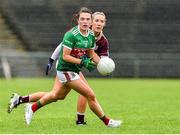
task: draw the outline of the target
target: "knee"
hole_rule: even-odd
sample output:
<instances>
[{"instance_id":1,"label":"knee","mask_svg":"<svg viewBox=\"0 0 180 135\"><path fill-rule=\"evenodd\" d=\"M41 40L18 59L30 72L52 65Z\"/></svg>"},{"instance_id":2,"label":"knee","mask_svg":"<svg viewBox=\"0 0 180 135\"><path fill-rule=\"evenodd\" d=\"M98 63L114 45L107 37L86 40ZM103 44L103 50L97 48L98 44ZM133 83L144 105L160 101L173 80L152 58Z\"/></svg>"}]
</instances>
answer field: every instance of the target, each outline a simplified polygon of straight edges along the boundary
<instances>
[{"instance_id":1,"label":"knee","mask_svg":"<svg viewBox=\"0 0 180 135\"><path fill-rule=\"evenodd\" d=\"M59 97L56 93L52 93L51 96L51 98L54 102L58 100L59 98Z\"/></svg>"},{"instance_id":2,"label":"knee","mask_svg":"<svg viewBox=\"0 0 180 135\"><path fill-rule=\"evenodd\" d=\"M60 100L64 100L66 96L57 94L58 93L52 93L51 96L54 101Z\"/></svg>"},{"instance_id":3,"label":"knee","mask_svg":"<svg viewBox=\"0 0 180 135\"><path fill-rule=\"evenodd\" d=\"M95 101L96 96L95 95L93 92L89 92L87 95L87 100L91 101Z\"/></svg>"}]
</instances>

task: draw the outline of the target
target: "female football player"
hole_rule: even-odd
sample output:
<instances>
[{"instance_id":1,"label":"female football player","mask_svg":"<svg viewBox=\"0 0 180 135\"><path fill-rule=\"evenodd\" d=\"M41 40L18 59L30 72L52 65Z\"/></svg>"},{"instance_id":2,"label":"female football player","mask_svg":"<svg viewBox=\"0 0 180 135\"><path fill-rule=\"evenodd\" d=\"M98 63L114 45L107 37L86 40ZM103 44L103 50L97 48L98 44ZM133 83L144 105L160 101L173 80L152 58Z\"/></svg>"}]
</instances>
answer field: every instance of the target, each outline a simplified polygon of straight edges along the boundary
<instances>
[{"instance_id":1,"label":"female football player","mask_svg":"<svg viewBox=\"0 0 180 135\"><path fill-rule=\"evenodd\" d=\"M105 25L106 21L106 17L104 13L102 12L95 12L92 16L92 25L91 29L92 29L95 35L96 39L96 43L95 52L99 55L97 56L104 57L108 57L109 55L109 45L108 41L104 35L103 33L103 29ZM78 98L77 109L77 118L76 123L77 125L86 124L86 122L84 120L84 114L86 109L87 103L87 101L85 97L81 95L80 94ZM46 75L48 75L48 73L51 68L53 64L53 61L57 59L58 58L61 46L61 43L55 50L52 55L47 66L46 71ZM82 73L80 71L80 76L87 84L87 82ZM58 81L58 83L57 86L59 83Z\"/></svg>"},{"instance_id":2,"label":"female football player","mask_svg":"<svg viewBox=\"0 0 180 135\"><path fill-rule=\"evenodd\" d=\"M116 127L120 126L121 122L121 121L114 120L110 119L104 115L104 113L101 108L97 101L97 100L93 91L85 81L79 76L80 68L83 66L89 70L90 71L94 69L95 67L94 61L96 64L99 60L99 57L95 54L93 49L95 40L93 33L89 29L91 22L91 15L89 10L85 8L82 8L79 13L78 20L78 26L73 27L70 31L65 34L60 52L59 60L57 68L57 75L55 83L59 81L62 83L57 86L56 84L54 87L52 91L47 93L44 95L40 93L39 92L39 97L36 99L40 98L40 100L32 104L27 104L26 107L26 111L25 116L27 124L30 124L33 114L41 107L45 105L58 100L59 99L64 99L71 89L73 89L84 96L87 100L89 106L92 111L108 126L112 127ZM28 99L25 98L23 99L19 99L22 100L18 102L23 102ZM10 109L12 108L11 105L13 104L10 104ZM89 57L85 56L88 55Z\"/></svg>"}]
</instances>

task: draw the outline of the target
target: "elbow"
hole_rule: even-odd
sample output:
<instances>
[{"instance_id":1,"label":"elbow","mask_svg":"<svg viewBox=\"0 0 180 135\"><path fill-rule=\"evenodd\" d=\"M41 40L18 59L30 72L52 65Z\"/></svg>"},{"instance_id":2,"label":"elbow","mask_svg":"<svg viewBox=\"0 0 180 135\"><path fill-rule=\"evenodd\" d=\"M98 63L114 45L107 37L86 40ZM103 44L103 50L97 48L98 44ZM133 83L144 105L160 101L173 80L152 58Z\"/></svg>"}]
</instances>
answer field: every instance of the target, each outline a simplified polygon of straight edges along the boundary
<instances>
[{"instance_id":1,"label":"elbow","mask_svg":"<svg viewBox=\"0 0 180 135\"><path fill-rule=\"evenodd\" d=\"M67 60L68 56L67 55L63 55L62 58L64 61L67 61L68 59Z\"/></svg>"}]
</instances>

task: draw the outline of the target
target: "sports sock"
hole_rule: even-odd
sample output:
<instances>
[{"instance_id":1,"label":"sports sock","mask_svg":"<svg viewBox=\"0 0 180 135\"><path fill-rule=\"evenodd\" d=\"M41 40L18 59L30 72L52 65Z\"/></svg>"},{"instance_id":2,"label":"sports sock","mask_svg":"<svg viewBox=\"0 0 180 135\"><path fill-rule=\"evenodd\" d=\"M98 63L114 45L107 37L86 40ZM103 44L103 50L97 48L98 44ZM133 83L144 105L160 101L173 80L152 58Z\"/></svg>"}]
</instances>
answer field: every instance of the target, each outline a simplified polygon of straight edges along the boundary
<instances>
[{"instance_id":1,"label":"sports sock","mask_svg":"<svg viewBox=\"0 0 180 135\"><path fill-rule=\"evenodd\" d=\"M77 121L82 122L83 124L84 120L84 116L86 116L82 113L79 113L78 111L77 116Z\"/></svg>"},{"instance_id":2,"label":"sports sock","mask_svg":"<svg viewBox=\"0 0 180 135\"><path fill-rule=\"evenodd\" d=\"M110 119L106 116L104 114L104 116L100 118L104 123L106 125L108 125Z\"/></svg>"},{"instance_id":3,"label":"sports sock","mask_svg":"<svg viewBox=\"0 0 180 135\"><path fill-rule=\"evenodd\" d=\"M32 104L32 111L35 112L36 111L43 106L40 101L38 101Z\"/></svg>"},{"instance_id":4,"label":"sports sock","mask_svg":"<svg viewBox=\"0 0 180 135\"><path fill-rule=\"evenodd\" d=\"M29 102L29 96L20 96L19 100L19 104L25 103Z\"/></svg>"}]
</instances>

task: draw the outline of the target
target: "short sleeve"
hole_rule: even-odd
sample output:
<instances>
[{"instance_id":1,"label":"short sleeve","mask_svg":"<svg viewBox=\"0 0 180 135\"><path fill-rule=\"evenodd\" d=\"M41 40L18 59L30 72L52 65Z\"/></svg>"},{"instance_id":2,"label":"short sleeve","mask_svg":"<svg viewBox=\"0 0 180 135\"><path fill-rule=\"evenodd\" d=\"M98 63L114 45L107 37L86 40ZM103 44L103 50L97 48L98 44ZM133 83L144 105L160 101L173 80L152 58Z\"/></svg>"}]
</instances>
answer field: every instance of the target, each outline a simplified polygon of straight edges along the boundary
<instances>
[{"instance_id":1,"label":"short sleeve","mask_svg":"<svg viewBox=\"0 0 180 135\"><path fill-rule=\"evenodd\" d=\"M99 55L102 56L109 56L109 44L107 40L105 41L104 42L100 48Z\"/></svg>"},{"instance_id":2,"label":"short sleeve","mask_svg":"<svg viewBox=\"0 0 180 135\"><path fill-rule=\"evenodd\" d=\"M67 32L64 36L63 40L62 45L70 49L72 49L74 44L74 35L72 33L68 32Z\"/></svg>"},{"instance_id":3,"label":"short sleeve","mask_svg":"<svg viewBox=\"0 0 180 135\"><path fill-rule=\"evenodd\" d=\"M98 47L96 51L99 56L109 56L109 44L108 40L104 37L103 37L98 41L96 43Z\"/></svg>"},{"instance_id":4,"label":"short sleeve","mask_svg":"<svg viewBox=\"0 0 180 135\"><path fill-rule=\"evenodd\" d=\"M92 42L91 49L95 49L96 44L95 41L95 37L93 35L92 40Z\"/></svg>"}]
</instances>

